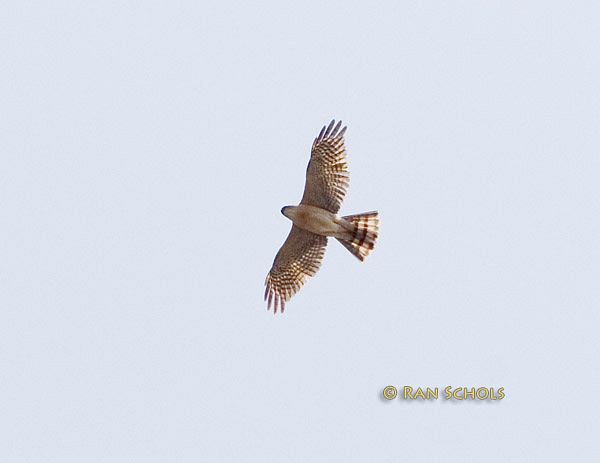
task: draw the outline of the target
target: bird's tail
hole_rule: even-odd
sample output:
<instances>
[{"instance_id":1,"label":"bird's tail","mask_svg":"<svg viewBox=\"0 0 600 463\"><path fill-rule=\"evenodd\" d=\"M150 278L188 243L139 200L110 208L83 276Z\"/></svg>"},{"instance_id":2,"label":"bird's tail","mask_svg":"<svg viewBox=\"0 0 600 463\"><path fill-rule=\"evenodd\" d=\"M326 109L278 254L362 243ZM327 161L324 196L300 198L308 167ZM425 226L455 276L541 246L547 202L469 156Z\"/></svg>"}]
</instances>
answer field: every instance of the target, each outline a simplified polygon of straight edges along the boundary
<instances>
[{"instance_id":1,"label":"bird's tail","mask_svg":"<svg viewBox=\"0 0 600 463\"><path fill-rule=\"evenodd\" d=\"M342 217L345 221L349 222L349 226L345 227L350 231L351 237L348 239L337 238L340 243L350 251L354 256L363 261L373 248L378 237L379 220L377 211L376 211Z\"/></svg>"}]
</instances>

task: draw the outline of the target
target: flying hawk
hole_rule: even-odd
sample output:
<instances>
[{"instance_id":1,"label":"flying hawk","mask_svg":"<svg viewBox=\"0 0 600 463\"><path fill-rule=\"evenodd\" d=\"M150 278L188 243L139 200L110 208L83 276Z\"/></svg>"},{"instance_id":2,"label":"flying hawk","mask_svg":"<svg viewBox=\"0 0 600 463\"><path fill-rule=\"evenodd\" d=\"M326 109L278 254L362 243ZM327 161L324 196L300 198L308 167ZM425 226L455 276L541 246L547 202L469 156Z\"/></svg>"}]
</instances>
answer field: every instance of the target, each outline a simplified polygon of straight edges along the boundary
<instances>
[{"instance_id":1,"label":"flying hawk","mask_svg":"<svg viewBox=\"0 0 600 463\"><path fill-rule=\"evenodd\" d=\"M374 247L378 234L379 217L376 211L341 217L336 216L347 190L349 179L344 142L345 126L340 130L341 122L332 121L328 126L323 128L313 143L310 160L307 167L304 193L299 206L286 206L281 209L281 213L293 222L289 235L277 254L265 282L266 288L264 298L268 300L267 309L274 303L274 314L280 308L284 312L285 304L302 286L308 277L314 276L320 267L327 243L327 237L334 237L355 256L362 262Z\"/></svg>"}]
</instances>

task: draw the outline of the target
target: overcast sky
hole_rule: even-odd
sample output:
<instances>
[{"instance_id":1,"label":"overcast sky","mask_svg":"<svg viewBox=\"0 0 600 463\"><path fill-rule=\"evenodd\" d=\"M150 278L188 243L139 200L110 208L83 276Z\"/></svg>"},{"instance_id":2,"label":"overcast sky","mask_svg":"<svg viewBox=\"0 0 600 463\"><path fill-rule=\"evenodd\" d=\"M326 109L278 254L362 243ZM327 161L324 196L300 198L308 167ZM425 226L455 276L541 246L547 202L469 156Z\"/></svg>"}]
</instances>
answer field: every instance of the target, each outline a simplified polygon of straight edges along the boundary
<instances>
[{"instance_id":1,"label":"overcast sky","mask_svg":"<svg viewBox=\"0 0 600 463\"><path fill-rule=\"evenodd\" d=\"M598 461L600 254L600 5L596 2L511 1L267 2L8 2L0 17L0 218L0 460L7 462L324 461ZM287 305L284 315L268 312L262 299L264 278L291 225L279 210L300 200L311 143L321 127L335 117L348 125L346 140L351 180L342 215L379 209L381 222L379 245L363 264L332 239L320 271ZM381 390L388 385L422 387L505 387L503 401L385 401Z\"/></svg>"}]
</instances>

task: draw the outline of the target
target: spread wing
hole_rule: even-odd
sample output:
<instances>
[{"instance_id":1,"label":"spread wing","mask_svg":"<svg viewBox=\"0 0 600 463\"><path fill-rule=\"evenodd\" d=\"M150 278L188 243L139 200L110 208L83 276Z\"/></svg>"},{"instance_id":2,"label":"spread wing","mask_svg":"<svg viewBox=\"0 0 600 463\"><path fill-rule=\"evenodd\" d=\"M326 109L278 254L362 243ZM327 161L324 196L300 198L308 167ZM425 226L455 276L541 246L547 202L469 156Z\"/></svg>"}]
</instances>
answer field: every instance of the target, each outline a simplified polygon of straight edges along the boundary
<instances>
[{"instance_id":1,"label":"spread wing","mask_svg":"<svg viewBox=\"0 0 600 463\"><path fill-rule=\"evenodd\" d=\"M346 161L346 155L343 136L346 130L346 126L340 130L341 121L334 127L335 121L331 121L328 127L323 127L318 137L314 140L311 152L311 158L307 167L305 188L301 203L322 208L334 213L338 213L349 183L349 174Z\"/></svg>"},{"instance_id":2,"label":"spread wing","mask_svg":"<svg viewBox=\"0 0 600 463\"><path fill-rule=\"evenodd\" d=\"M315 275L321 264L328 238L304 230L293 225L291 230L286 240L275 257L272 267L267 276L265 282L266 288L264 297L268 302L268 310L274 299L274 313L276 313L279 305L284 312L285 304L303 285L307 278Z\"/></svg>"}]
</instances>

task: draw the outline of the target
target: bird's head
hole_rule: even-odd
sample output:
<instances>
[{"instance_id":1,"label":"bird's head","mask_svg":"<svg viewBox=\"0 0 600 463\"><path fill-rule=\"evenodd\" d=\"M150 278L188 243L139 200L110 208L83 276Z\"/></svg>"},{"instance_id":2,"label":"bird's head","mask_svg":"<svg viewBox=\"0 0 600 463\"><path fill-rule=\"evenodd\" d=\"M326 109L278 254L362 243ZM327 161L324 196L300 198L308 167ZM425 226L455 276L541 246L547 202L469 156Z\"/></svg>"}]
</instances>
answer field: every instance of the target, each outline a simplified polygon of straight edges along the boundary
<instances>
[{"instance_id":1,"label":"bird's head","mask_svg":"<svg viewBox=\"0 0 600 463\"><path fill-rule=\"evenodd\" d=\"M289 214L290 208L293 206L284 206L283 208L282 206L281 212L283 215L289 218ZM286 211L287 209L287 213Z\"/></svg>"}]
</instances>

